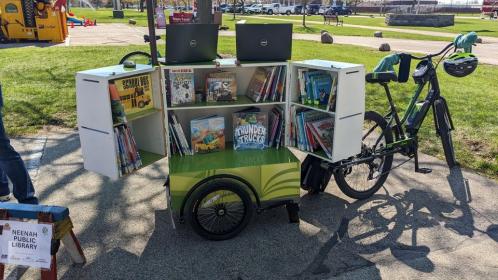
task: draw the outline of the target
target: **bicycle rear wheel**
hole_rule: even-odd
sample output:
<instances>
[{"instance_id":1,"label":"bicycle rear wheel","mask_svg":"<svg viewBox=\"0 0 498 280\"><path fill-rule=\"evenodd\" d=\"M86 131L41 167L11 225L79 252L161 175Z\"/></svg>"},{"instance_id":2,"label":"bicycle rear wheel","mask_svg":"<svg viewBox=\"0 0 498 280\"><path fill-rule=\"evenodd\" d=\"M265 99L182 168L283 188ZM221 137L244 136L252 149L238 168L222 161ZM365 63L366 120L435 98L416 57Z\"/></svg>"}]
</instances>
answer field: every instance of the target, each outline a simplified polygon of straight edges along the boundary
<instances>
[{"instance_id":1,"label":"bicycle rear wheel","mask_svg":"<svg viewBox=\"0 0 498 280\"><path fill-rule=\"evenodd\" d=\"M125 61L135 62L135 64L139 64L150 65L152 60L151 59L151 55L148 53L140 51L135 51L125 55L120 61L119 64L124 64Z\"/></svg>"},{"instance_id":2,"label":"bicycle rear wheel","mask_svg":"<svg viewBox=\"0 0 498 280\"><path fill-rule=\"evenodd\" d=\"M359 199L365 199L373 195L383 185L387 178L393 162L393 154L375 157L369 161L348 167L341 168L335 172L334 177L336 182L343 193L352 198ZM355 156L352 160L357 160L368 157L384 149L389 144L393 142L392 132L387 122L382 116L375 112L370 111L365 113L361 153Z\"/></svg>"},{"instance_id":3,"label":"bicycle rear wheel","mask_svg":"<svg viewBox=\"0 0 498 280\"><path fill-rule=\"evenodd\" d=\"M447 113L447 109L444 100L440 99L435 102L434 107L435 105L436 121L439 135L441 139L446 161L450 169L457 165L452 138L451 131L451 123Z\"/></svg>"}]
</instances>

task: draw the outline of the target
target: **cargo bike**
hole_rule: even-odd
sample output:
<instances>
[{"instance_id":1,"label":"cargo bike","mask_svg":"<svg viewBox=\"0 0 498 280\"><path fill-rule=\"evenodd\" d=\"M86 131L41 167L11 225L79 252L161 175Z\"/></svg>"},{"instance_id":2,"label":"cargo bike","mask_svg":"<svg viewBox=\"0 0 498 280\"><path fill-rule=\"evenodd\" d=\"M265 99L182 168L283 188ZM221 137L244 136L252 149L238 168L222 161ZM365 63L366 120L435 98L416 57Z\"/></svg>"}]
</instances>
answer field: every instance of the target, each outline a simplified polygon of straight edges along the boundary
<instances>
[{"instance_id":1,"label":"cargo bike","mask_svg":"<svg viewBox=\"0 0 498 280\"><path fill-rule=\"evenodd\" d=\"M332 175L343 192L352 198L364 199L374 194L385 181L392 167L393 155L399 153L415 159L417 172L429 172L417 166L417 132L428 110L433 107L436 128L443 141L449 166L456 164L452 147L450 131L453 127L447 105L439 90L436 73L437 65L431 59L449 50L463 47L456 41L437 54L418 57L405 54L383 60L375 72L366 75L363 65L332 61L314 60L295 62L273 62L241 63L233 59L219 59L213 62L184 65L158 65L156 42L151 40L151 65L136 65L136 69L127 69L122 65L80 72L77 76L78 122L86 169L117 178L121 176L116 165L116 152L108 152L117 149L114 138L116 132L112 121L104 128L100 129L90 122L96 118L85 112L85 94L91 91L88 85L102 82L101 92L106 96L107 84L118 78L150 73L152 78L154 108L146 114L129 119L127 127L134 136L145 165L167 157L166 197L173 224L187 222L199 235L212 240L224 240L236 236L247 226L253 215L275 207L286 206L290 222L299 222L298 207L301 188L312 193L323 192ZM224 116L227 121L226 140L233 137L231 118L233 113L254 106L266 113L277 107L284 113L283 147L258 150L235 151L228 142L224 150L207 154L173 155L171 149L175 136L171 134L171 125L187 128L193 118L213 114ZM235 73L238 85L236 101L221 103L202 102L171 107L166 91L168 78L171 72L182 68L191 68L197 81L212 71L229 71ZM303 112L316 112L327 116L333 123L333 132L328 134L331 150L327 153L322 150L305 149L296 138L297 115ZM284 99L255 103L244 95L253 74L261 67L283 67L286 73ZM333 107L303 102L299 87L299 77L302 70L325 71L337 81ZM393 104L387 84L392 81L407 80L407 62L411 59L420 59L413 76L418 87L404 117L400 119ZM385 88L391 110L386 116L373 112L365 112L365 82L380 84ZM467 55L465 65L459 59L447 60L448 73L464 76L470 74L477 65L477 58ZM417 101L426 84L430 87L427 97L421 102ZM396 75L392 66L401 60L404 70ZM473 44L473 34L463 38L466 43ZM103 114L109 115L112 109L107 104ZM149 27L149 38L155 38L155 31ZM302 164L296 155L306 156ZM174 113L176 120L172 121L169 113ZM107 152L107 158L103 161L103 154Z\"/></svg>"}]
</instances>

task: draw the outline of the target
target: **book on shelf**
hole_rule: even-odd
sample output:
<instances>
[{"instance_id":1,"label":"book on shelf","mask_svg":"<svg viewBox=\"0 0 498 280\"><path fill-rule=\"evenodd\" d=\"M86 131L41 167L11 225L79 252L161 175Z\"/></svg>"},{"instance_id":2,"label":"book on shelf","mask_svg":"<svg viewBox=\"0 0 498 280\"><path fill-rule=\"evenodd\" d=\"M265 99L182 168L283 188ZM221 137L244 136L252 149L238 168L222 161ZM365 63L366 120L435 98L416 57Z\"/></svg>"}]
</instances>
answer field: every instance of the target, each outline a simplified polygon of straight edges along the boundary
<instances>
[{"instance_id":1,"label":"book on shelf","mask_svg":"<svg viewBox=\"0 0 498 280\"><path fill-rule=\"evenodd\" d=\"M128 174L141 167L142 163L136 142L130 129L126 124L123 124L118 126L114 127L114 137L117 153L117 157L118 167L120 175Z\"/></svg>"},{"instance_id":2,"label":"book on shelf","mask_svg":"<svg viewBox=\"0 0 498 280\"><path fill-rule=\"evenodd\" d=\"M225 121L224 117L220 116L213 115L205 117L193 119L190 121L191 137L192 151L195 153L206 153L223 150L225 149L225 135L224 131L225 127Z\"/></svg>"},{"instance_id":3,"label":"book on shelf","mask_svg":"<svg viewBox=\"0 0 498 280\"><path fill-rule=\"evenodd\" d=\"M181 68L179 69L173 69L169 70L169 95L171 99L171 106L176 106L186 104L191 104L195 102L195 91L194 70L191 68Z\"/></svg>"},{"instance_id":4,"label":"book on shelf","mask_svg":"<svg viewBox=\"0 0 498 280\"><path fill-rule=\"evenodd\" d=\"M299 109L297 110L292 106L291 115L292 120L291 125L291 144L304 151L315 152L322 149L330 159L332 156L333 119L329 114L313 110L305 110Z\"/></svg>"},{"instance_id":5,"label":"book on shelf","mask_svg":"<svg viewBox=\"0 0 498 280\"><path fill-rule=\"evenodd\" d=\"M237 100L237 84L236 77L235 73L231 72L221 71L223 72L217 72L209 73L206 78L206 88L207 100L208 102L219 101L233 101Z\"/></svg>"},{"instance_id":6,"label":"book on shelf","mask_svg":"<svg viewBox=\"0 0 498 280\"><path fill-rule=\"evenodd\" d=\"M327 111L332 111L335 107L335 102L337 90L337 76L327 71L307 69L305 68L299 68L297 81L298 83L299 99L302 104L311 105L325 105Z\"/></svg>"},{"instance_id":7,"label":"book on shelf","mask_svg":"<svg viewBox=\"0 0 498 280\"><path fill-rule=\"evenodd\" d=\"M132 114L141 112L149 109L154 108L152 96L152 78L151 74L145 74L143 75L133 76L115 80L110 82L116 86L112 88L113 91L116 91L120 101L124 108L125 114ZM111 94L116 94L112 92L111 90Z\"/></svg>"},{"instance_id":8,"label":"book on shelf","mask_svg":"<svg viewBox=\"0 0 498 280\"><path fill-rule=\"evenodd\" d=\"M173 154L179 154L180 156L187 155L192 155L193 153L190 147L183 129L176 116L173 112L169 112L168 115L169 121L168 126L170 136L173 141L170 141L170 149Z\"/></svg>"},{"instance_id":9,"label":"book on shelf","mask_svg":"<svg viewBox=\"0 0 498 280\"><path fill-rule=\"evenodd\" d=\"M249 98L255 102L276 101L283 101L285 93L285 89L286 69L284 66L275 66L273 67L258 67L253 75L248 87L246 94Z\"/></svg>"},{"instance_id":10,"label":"book on shelf","mask_svg":"<svg viewBox=\"0 0 498 280\"><path fill-rule=\"evenodd\" d=\"M123 105L120 100L119 94L115 84L111 83L109 85L110 98L111 110L113 122L113 124L122 124L127 122L125 111L125 109Z\"/></svg>"},{"instance_id":11,"label":"book on shelf","mask_svg":"<svg viewBox=\"0 0 498 280\"><path fill-rule=\"evenodd\" d=\"M268 147L273 147L279 149L282 144L283 139L282 135L284 132L285 127L284 116L284 110L280 107L273 107L269 114L269 118L270 128L269 132L270 134L269 138Z\"/></svg>"},{"instance_id":12,"label":"book on shelf","mask_svg":"<svg viewBox=\"0 0 498 280\"><path fill-rule=\"evenodd\" d=\"M268 130L268 124L267 113L261 112L259 108L252 107L247 109L233 113L233 146L234 150L263 149L267 148Z\"/></svg>"}]
</instances>

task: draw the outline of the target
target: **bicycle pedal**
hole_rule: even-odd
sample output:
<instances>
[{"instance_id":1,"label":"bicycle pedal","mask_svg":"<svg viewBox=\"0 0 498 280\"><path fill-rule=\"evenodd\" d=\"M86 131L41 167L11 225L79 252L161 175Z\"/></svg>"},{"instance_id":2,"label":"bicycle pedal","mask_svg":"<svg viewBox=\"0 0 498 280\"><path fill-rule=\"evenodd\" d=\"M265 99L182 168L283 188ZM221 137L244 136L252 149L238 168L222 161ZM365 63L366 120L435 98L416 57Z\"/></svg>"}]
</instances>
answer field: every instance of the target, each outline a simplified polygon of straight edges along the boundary
<instances>
[{"instance_id":1,"label":"bicycle pedal","mask_svg":"<svg viewBox=\"0 0 498 280\"><path fill-rule=\"evenodd\" d=\"M415 172L425 174L431 173L432 171L432 169L428 168L419 168L415 170Z\"/></svg>"}]
</instances>

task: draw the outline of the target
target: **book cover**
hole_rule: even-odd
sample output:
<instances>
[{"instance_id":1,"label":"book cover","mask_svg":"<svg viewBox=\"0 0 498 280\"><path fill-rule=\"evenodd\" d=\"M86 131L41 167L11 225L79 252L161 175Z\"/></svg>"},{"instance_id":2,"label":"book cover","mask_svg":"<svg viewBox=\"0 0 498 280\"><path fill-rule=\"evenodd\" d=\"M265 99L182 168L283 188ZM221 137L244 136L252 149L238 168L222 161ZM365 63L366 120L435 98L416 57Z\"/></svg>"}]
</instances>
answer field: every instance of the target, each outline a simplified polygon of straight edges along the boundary
<instances>
[{"instance_id":1,"label":"book cover","mask_svg":"<svg viewBox=\"0 0 498 280\"><path fill-rule=\"evenodd\" d=\"M186 104L190 104L195 102L195 93L194 74L194 70L191 68L184 68L180 69L171 69L169 73L170 92L171 98L171 105L174 106Z\"/></svg>"},{"instance_id":2,"label":"book cover","mask_svg":"<svg viewBox=\"0 0 498 280\"><path fill-rule=\"evenodd\" d=\"M263 93L266 82L268 73L266 69L262 67L258 67L255 72L249 84L246 94L249 98L255 102L259 102L262 94Z\"/></svg>"},{"instance_id":3,"label":"book cover","mask_svg":"<svg viewBox=\"0 0 498 280\"><path fill-rule=\"evenodd\" d=\"M236 77L235 73L229 72L219 72L207 74L206 82L207 102L220 101L233 101L237 100L237 84Z\"/></svg>"},{"instance_id":4,"label":"book cover","mask_svg":"<svg viewBox=\"0 0 498 280\"><path fill-rule=\"evenodd\" d=\"M257 108L251 108L247 110L236 112L233 115L233 140L234 150L263 149L267 148L268 126L267 114L259 111Z\"/></svg>"},{"instance_id":5,"label":"book cover","mask_svg":"<svg viewBox=\"0 0 498 280\"><path fill-rule=\"evenodd\" d=\"M133 76L115 80L114 81L115 88L119 97L120 101L124 108L125 114L131 114L140 112L154 107L152 97L152 91L151 74L144 74L146 75ZM112 96L116 94L111 92Z\"/></svg>"},{"instance_id":6,"label":"book cover","mask_svg":"<svg viewBox=\"0 0 498 280\"><path fill-rule=\"evenodd\" d=\"M332 150L333 128L333 119L329 118L319 120L310 123L311 127L310 127L313 134L315 138L329 158L332 158Z\"/></svg>"},{"instance_id":7,"label":"book cover","mask_svg":"<svg viewBox=\"0 0 498 280\"><path fill-rule=\"evenodd\" d=\"M205 118L193 119L190 121L191 131L191 136L192 150L196 153L206 153L223 150L225 149L225 134L224 136L225 122L224 117L216 116L210 116Z\"/></svg>"},{"instance_id":8,"label":"book cover","mask_svg":"<svg viewBox=\"0 0 498 280\"><path fill-rule=\"evenodd\" d=\"M324 75L326 76L321 76L321 77L314 80L314 84L315 98L317 98L319 102L319 104L323 105L327 105L328 104L329 96L331 92L332 84L332 78L328 75Z\"/></svg>"},{"instance_id":9,"label":"book cover","mask_svg":"<svg viewBox=\"0 0 498 280\"><path fill-rule=\"evenodd\" d=\"M328 100L326 110L329 111L335 111L335 106L337 95L337 76L334 76L332 83L331 90Z\"/></svg>"}]
</instances>

